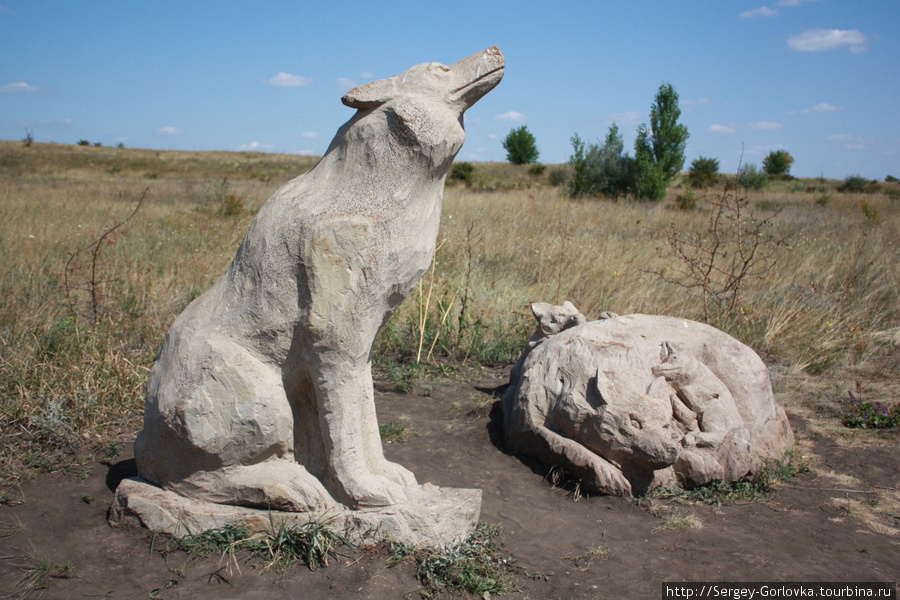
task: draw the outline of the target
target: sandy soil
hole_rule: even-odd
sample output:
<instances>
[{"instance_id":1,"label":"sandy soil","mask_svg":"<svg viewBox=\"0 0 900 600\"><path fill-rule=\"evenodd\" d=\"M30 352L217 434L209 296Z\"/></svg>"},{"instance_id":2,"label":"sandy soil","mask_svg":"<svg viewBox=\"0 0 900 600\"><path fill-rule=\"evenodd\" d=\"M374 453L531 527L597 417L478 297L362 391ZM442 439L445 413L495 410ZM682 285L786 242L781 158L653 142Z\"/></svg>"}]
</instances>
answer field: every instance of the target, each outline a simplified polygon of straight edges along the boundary
<instances>
[{"instance_id":1,"label":"sandy soil","mask_svg":"<svg viewBox=\"0 0 900 600\"><path fill-rule=\"evenodd\" d=\"M720 507L679 504L651 512L625 499L604 497L574 499L566 490L549 485L544 468L504 450L497 435L490 394L506 381L506 371L486 372L474 381L438 383L430 397L397 394L385 383L377 395L379 421L402 419L421 433L408 442L385 445L386 455L414 470L419 480L445 486L483 489L482 521L503 525L501 541L520 569L519 591L504 597L522 599L660 598L663 581L900 581L900 454L895 446L853 443L820 433L808 412L788 410L804 454L812 461L813 471L778 487L768 500ZM374 599L418 598L419 588L410 563L387 569L385 551L357 552L318 572L298 567L284 574L268 573L245 557L229 567L216 558L190 561L182 553L162 554L165 542L142 531L114 530L107 525L106 513L116 483L135 469L128 445L114 464L95 464L92 474L82 481L73 476L44 476L20 486L25 503L0 509L0 596L13 598L29 552L61 565L71 561L73 571L65 578L53 578L41 598L182 599L276 599L297 598ZM700 528L671 529L673 516L693 516Z\"/></svg>"}]
</instances>

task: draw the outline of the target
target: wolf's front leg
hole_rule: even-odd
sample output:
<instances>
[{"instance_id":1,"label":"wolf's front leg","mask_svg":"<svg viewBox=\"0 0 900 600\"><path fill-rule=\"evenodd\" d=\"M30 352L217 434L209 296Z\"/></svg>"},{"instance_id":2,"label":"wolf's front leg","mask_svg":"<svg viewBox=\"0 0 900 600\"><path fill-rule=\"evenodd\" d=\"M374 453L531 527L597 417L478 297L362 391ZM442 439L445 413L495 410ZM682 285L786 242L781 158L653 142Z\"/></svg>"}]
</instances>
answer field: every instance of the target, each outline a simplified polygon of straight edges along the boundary
<instances>
[{"instance_id":1,"label":"wolf's front leg","mask_svg":"<svg viewBox=\"0 0 900 600\"><path fill-rule=\"evenodd\" d=\"M373 473L387 477L400 485L407 491L418 487L415 475L404 467L396 463L388 461L383 455L383 447L377 422L371 367L371 361L366 366L364 377L364 382L366 393L366 398L363 409L366 413L363 418L364 427L362 433L366 449L366 457L369 468Z\"/></svg>"},{"instance_id":2,"label":"wolf's front leg","mask_svg":"<svg viewBox=\"0 0 900 600\"><path fill-rule=\"evenodd\" d=\"M327 364L321 365L314 377L322 435L332 491L344 502L353 507L384 506L400 503L407 499L408 478L415 484L414 477L398 476L399 471L387 468L388 463L383 457L370 387L371 383L367 365L349 365L344 361L341 365Z\"/></svg>"}]
</instances>

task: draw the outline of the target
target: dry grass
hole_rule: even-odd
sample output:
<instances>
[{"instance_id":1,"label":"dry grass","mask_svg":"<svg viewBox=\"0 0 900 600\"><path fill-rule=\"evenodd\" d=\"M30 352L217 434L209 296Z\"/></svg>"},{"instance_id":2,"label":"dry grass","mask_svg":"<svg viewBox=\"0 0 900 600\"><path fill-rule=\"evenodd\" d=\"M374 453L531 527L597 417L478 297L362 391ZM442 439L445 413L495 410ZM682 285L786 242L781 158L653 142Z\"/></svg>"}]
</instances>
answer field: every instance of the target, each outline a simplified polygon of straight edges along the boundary
<instances>
[{"instance_id":1,"label":"dry grass","mask_svg":"<svg viewBox=\"0 0 900 600\"><path fill-rule=\"evenodd\" d=\"M146 376L168 326L184 307L224 272L256 211L280 184L312 165L312 158L248 153L189 153L0 142L0 385L0 477L8 480L59 467L65 456L115 451L115 440L139 429ZM534 328L528 303L570 300L590 319L602 311L660 313L697 319L703 314L699 293L666 283L652 272L675 267L664 233L672 228L684 235L704 235L709 209L700 197L696 212L670 209L678 189L669 190L670 201L659 204L565 199L541 177L510 165L478 164L473 188L460 184L447 188L436 265L378 338L376 360L396 364L414 360L418 351L432 363L510 364ZM747 198L761 217L779 208L772 233L790 242L775 265L746 279L739 310L714 312L714 323L757 349L777 373L817 376L847 369L871 378L896 381L900 372L900 206L894 188L882 187L893 195L834 193L837 182L782 182ZM131 212L144 188L151 187L144 207L98 256L98 320L91 320L81 291L67 298L63 288L67 260ZM243 200L243 211L226 217L219 210L225 192ZM862 200L879 211L875 223L859 208ZM85 277L77 270L69 274L76 282ZM86 266L87 258L79 255L74 264Z\"/></svg>"},{"instance_id":2,"label":"dry grass","mask_svg":"<svg viewBox=\"0 0 900 600\"><path fill-rule=\"evenodd\" d=\"M849 494L843 497L832 498L829 503L836 508L842 511L843 515L851 516L865 525L870 531L884 535L895 536L900 534L900 495L896 490L876 489L873 493L862 497L850 497Z\"/></svg>"}]
</instances>

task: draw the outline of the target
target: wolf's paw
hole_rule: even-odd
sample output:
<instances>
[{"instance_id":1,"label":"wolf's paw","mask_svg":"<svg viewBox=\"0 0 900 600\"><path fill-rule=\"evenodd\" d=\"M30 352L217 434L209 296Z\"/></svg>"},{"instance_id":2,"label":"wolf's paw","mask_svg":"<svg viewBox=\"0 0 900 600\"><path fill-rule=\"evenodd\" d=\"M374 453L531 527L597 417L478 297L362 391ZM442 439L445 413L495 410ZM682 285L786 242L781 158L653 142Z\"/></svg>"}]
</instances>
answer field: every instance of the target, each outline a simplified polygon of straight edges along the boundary
<instances>
[{"instance_id":1,"label":"wolf's paw","mask_svg":"<svg viewBox=\"0 0 900 600\"><path fill-rule=\"evenodd\" d=\"M385 461L381 467L381 474L396 483L400 485L406 490L410 490L418 487L418 483L413 473L404 467L394 462Z\"/></svg>"},{"instance_id":2,"label":"wolf's paw","mask_svg":"<svg viewBox=\"0 0 900 600\"><path fill-rule=\"evenodd\" d=\"M363 485L354 486L354 490L350 493L355 508L362 508L388 506L404 502L407 498L406 490L398 484L386 477L373 475L367 478Z\"/></svg>"}]
</instances>

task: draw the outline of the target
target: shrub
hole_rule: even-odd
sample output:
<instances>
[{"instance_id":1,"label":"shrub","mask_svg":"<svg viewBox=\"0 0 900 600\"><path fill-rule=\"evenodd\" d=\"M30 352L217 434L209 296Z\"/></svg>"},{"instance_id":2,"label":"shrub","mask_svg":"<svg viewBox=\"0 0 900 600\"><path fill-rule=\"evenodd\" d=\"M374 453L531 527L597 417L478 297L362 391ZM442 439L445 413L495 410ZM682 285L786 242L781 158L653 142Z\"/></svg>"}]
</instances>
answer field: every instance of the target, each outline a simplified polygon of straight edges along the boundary
<instances>
[{"instance_id":1,"label":"shrub","mask_svg":"<svg viewBox=\"0 0 900 600\"><path fill-rule=\"evenodd\" d=\"M454 180L462 181L466 183L472 183L475 167L471 163L465 162L453 162L450 178Z\"/></svg>"},{"instance_id":2,"label":"shrub","mask_svg":"<svg viewBox=\"0 0 900 600\"><path fill-rule=\"evenodd\" d=\"M691 167L688 176L688 181L693 188L703 188L715 185L718 181L719 160L717 159L700 156L691 163Z\"/></svg>"},{"instance_id":3,"label":"shrub","mask_svg":"<svg viewBox=\"0 0 900 600\"><path fill-rule=\"evenodd\" d=\"M876 223L880 221L880 216L878 212L877 207L871 205L863 199L860 203L860 208L867 220L873 223Z\"/></svg>"},{"instance_id":4,"label":"shrub","mask_svg":"<svg viewBox=\"0 0 900 600\"><path fill-rule=\"evenodd\" d=\"M763 168L768 175L773 176L784 176L789 175L791 166L796 160L785 150L777 150L769 153L763 161Z\"/></svg>"},{"instance_id":5,"label":"shrub","mask_svg":"<svg viewBox=\"0 0 900 600\"><path fill-rule=\"evenodd\" d=\"M585 144L577 134L571 140L574 152L569 161L575 172L569 187L569 195L573 197L586 196L604 196L614 199L625 195L632 189L634 180L634 161L624 151L624 144L616 126L613 122L602 146L595 144Z\"/></svg>"},{"instance_id":6,"label":"shrub","mask_svg":"<svg viewBox=\"0 0 900 600\"><path fill-rule=\"evenodd\" d=\"M860 175L848 175L838 187L838 191L845 192L863 192L865 189L868 181Z\"/></svg>"},{"instance_id":7,"label":"shrub","mask_svg":"<svg viewBox=\"0 0 900 600\"><path fill-rule=\"evenodd\" d=\"M537 177L543 174L546 168L544 164L535 163L530 167L528 171L530 175Z\"/></svg>"},{"instance_id":8,"label":"shrub","mask_svg":"<svg viewBox=\"0 0 900 600\"><path fill-rule=\"evenodd\" d=\"M761 190L766 185L768 178L767 174L763 171L759 170L757 166L751 162L742 166L738 174L738 185L745 189Z\"/></svg>"},{"instance_id":9,"label":"shrub","mask_svg":"<svg viewBox=\"0 0 900 600\"><path fill-rule=\"evenodd\" d=\"M82 146L89 146L90 144L91 143L87 140L83 139L79 140L78 139L77 145Z\"/></svg>"},{"instance_id":10,"label":"shrub","mask_svg":"<svg viewBox=\"0 0 900 600\"><path fill-rule=\"evenodd\" d=\"M513 164L526 164L536 162L539 156L539 152L534 135L528 131L527 126L522 126L511 130L502 143L503 147L507 152L507 161Z\"/></svg>"},{"instance_id":11,"label":"shrub","mask_svg":"<svg viewBox=\"0 0 900 600\"><path fill-rule=\"evenodd\" d=\"M900 182L900 180L896 177L891 175L887 175L885 178L885 182L890 183L895 183Z\"/></svg>"},{"instance_id":12,"label":"shrub","mask_svg":"<svg viewBox=\"0 0 900 600\"><path fill-rule=\"evenodd\" d=\"M551 185L556 187L564 185L568 179L568 175L566 169L560 167L550 170L548 179Z\"/></svg>"},{"instance_id":13,"label":"shrub","mask_svg":"<svg viewBox=\"0 0 900 600\"><path fill-rule=\"evenodd\" d=\"M696 209L696 198L692 190L686 190L684 194L680 194L676 197L675 204L681 210L692 210Z\"/></svg>"}]
</instances>

